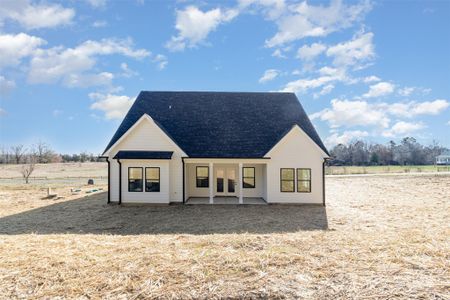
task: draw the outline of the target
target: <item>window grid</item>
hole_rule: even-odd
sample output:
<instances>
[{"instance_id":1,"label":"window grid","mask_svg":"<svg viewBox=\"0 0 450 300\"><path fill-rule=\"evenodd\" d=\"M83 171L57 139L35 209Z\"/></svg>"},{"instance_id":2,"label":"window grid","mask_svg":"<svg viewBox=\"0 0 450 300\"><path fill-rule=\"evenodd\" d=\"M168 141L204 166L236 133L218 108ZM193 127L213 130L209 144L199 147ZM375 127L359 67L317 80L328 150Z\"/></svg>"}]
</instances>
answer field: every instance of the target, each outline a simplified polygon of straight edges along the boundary
<instances>
[{"instance_id":1,"label":"window grid","mask_svg":"<svg viewBox=\"0 0 450 300\"><path fill-rule=\"evenodd\" d=\"M255 188L256 184L255 175L255 167L243 167L243 180L242 184L243 188ZM246 169L248 170L252 170L253 174L253 176L246 176ZM253 182L253 184L250 184L248 181L249 180ZM247 178L247 182L246 181Z\"/></svg>"},{"instance_id":2,"label":"window grid","mask_svg":"<svg viewBox=\"0 0 450 300\"><path fill-rule=\"evenodd\" d=\"M128 192L142 192L143 190L143 168L141 167L129 167L128 170ZM134 178L135 176L132 176L132 172L136 170L139 170L140 172L140 176L137 176L139 178Z\"/></svg>"},{"instance_id":3,"label":"window grid","mask_svg":"<svg viewBox=\"0 0 450 300\"><path fill-rule=\"evenodd\" d=\"M196 187L199 188L209 188L209 167L205 166L197 166L196 169ZM206 176L199 176L199 170L203 170L201 169L205 170L206 168Z\"/></svg>"},{"instance_id":4,"label":"window grid","mask_svg":"<svg viewBox=\"0 0 450 300\"><path fill-rule=\"evenodd\" d=\"M145 170L145 191L148 192L160 192L160 167L146 167ZM157 170L157 176L152 175L147 172L149 170Z\"/></svg>"},{"instance_id":5,"label":"window grid","mask_svg":"<svg viewBox=\"0 0 450 300\"><path fill-rule=\"evenodd\" d=\"M293 168L281 168L280 171L280 191L283 192L295 192L295 169ZM282 176L284 175L291 175L292 178L290 179Z\"/></svg>"},{"instance_id":6,"label":"window grid","mask_svg":"<svg viewBox=\"0 0 450 300\"><path fill-rule=\"evenodd\" d=\"M297 192L302 193L310 193L311 191L311 169L309 168L297 168Z\"/></svg>"}]
</instances>

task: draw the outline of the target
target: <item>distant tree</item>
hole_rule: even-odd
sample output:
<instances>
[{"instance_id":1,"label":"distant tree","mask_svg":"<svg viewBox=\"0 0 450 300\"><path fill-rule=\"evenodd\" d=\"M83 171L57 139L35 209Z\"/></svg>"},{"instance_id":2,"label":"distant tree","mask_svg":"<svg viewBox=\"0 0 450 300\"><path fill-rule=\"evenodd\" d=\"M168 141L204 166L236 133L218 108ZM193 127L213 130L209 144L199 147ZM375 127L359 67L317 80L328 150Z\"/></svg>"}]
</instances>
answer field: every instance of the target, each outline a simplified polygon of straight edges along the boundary
<instances>
[{"instance_id":1,"label":"distant tree","mask_svg":"<svg viewBox=\"0 0 450 300\"><path fill-rule=\"evenodd\" d=\"M15 160L16 165L17 164L21 164L20 163L24 154L25 150L23 145L15 145L17 146L12 146L11 149L12 154Z\"/></svg>"},{"instance_id":2,"label":"distant tree","mask_svg":"<svg viewBox=\"0 0 450 300\"><path fill-rule=\"evenodd\" d=\"M379 157L377 153L375 152L374 152L371 154L370 163L374 165L378 165L379 163Z\"/></svg>"}]
</instances>

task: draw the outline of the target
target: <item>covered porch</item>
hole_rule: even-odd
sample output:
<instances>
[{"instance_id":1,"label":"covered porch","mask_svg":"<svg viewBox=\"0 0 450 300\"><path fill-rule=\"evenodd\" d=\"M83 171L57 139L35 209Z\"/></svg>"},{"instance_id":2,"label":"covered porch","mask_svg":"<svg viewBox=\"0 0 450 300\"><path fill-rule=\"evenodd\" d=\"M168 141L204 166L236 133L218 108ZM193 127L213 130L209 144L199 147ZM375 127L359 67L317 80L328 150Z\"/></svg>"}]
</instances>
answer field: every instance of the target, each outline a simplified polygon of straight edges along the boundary
<instances>
[{"instance_id":1,"label":"covered porch","mask_svg":"<svg viewBox=\"0 0 450 300\"><path fill-rule=\"evenodd\" d=\"M222 158L218 159L206 158L183 158L183 177L184 181L183 196L183 203L189 204L267 204L266 200L267 190L267 166L268 158L248 159L228 159Z\"/></svg>"}]
</instances>

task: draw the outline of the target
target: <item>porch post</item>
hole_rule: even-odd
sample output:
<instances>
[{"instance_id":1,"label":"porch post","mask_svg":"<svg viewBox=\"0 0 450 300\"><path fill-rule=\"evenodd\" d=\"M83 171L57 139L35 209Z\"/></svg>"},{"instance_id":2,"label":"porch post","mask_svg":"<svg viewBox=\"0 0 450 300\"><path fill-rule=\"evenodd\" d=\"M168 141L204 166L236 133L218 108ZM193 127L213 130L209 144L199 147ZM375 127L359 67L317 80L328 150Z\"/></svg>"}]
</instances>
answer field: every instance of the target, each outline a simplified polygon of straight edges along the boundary
<instances>
[{"instance_id":1,"label":"porch post","mask_svg":"<svg viewBox=\"0 0 450 300\"><path fill-rule=\"evenodd\" d=\"M209 204L213 204L213 183L214 175L213 164L211 161L209 164Z\"/></svg>"},{"instance_id":2,"label":"porch post","mask_svg":"<svg viewBox=\"0 0 450 300\"><path fill-rule=\"evenodd\" d=\"M239 188L239 204L243 204L243 171L243 164L241 163L239 163L239 180L238 184Z\"/></svg>"}]
</instances>

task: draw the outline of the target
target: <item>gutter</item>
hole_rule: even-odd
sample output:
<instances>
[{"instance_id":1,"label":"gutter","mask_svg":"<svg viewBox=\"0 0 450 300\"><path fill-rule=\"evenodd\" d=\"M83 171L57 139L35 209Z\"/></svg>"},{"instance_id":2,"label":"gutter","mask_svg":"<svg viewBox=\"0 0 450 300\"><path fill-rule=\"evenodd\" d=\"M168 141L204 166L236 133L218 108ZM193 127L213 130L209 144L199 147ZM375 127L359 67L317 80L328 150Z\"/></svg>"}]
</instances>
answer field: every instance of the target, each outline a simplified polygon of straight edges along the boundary
<instances>
[{"instance_id":1,"label":"gutter","mask_svg":"<svg viewBox=\"0 0 450 300\"><path fill-rule=\"evenodd\" d=\"M184 205L185 203L185 165L184 158L186 157L182 157L182 198L183 196L182 201Z\"/></svg>"},{"instance_id":2,"label":"gutter","mask_svg":"<svg viewBox=\"0 0 450 300\"><path fill-rule=\"evenodd\" d=\"M330 158L324 158L324 160L322 166L322 174L323 180L322 178L323 186L323 205L325 208L326 204L326 199L325 182L325 166L327 162Z\"/></svg>"}]
</instances>

